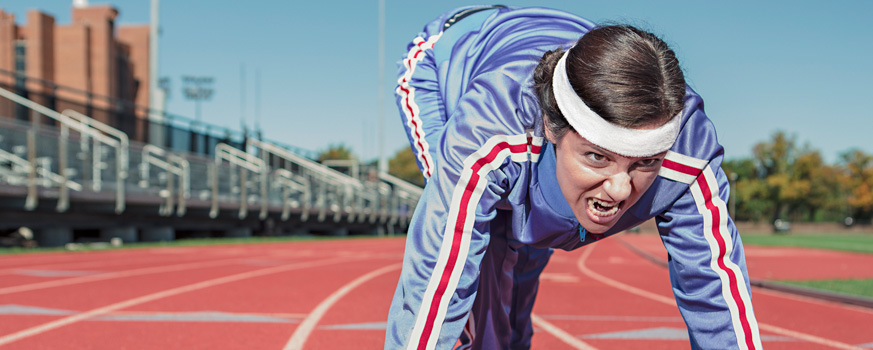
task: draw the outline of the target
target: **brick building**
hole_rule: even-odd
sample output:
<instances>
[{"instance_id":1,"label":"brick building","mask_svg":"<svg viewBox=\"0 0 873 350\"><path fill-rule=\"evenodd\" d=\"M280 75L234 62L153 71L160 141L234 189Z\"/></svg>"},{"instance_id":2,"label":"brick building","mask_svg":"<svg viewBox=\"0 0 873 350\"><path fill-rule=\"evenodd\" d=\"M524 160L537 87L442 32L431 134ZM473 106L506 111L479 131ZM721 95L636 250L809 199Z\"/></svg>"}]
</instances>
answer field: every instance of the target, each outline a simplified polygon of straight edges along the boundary
<instances>
[{"instance_id":1,"label":"brick building","mask_svg":"<svg viewBox=\"0 0 873 350\"><path fill-rule=\"evenodd\" d=\"M149 25L116 26L115 21L119 11L109 5L79 5L72 7L71 24L57 25L53 16L37 10L29 10L25 24L18 24L14 15L6 12L0 6L0 87L13 91L55 110L73 109L127 132L133 140L146 140L146 110L141 108L149 105ZM27 119L35 118L8 100L0 99L0 116Z\"/></svg>"}]
</instances>

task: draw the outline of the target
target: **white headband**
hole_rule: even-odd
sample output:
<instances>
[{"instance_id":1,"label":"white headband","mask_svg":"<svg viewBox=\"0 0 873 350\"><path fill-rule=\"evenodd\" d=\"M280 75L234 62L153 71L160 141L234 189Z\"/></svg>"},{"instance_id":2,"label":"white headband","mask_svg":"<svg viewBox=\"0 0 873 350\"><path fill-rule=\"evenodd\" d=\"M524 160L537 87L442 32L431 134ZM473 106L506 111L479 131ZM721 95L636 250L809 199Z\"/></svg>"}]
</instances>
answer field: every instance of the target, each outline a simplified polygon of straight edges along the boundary
<instances>
[{"instance_id":1,"label":"white headband","mask_svg":"<svg viewBox=\"0 0 873 350\"><path fill-rule=\"evenodd\" d=\"M651 156L669 150L675 141L679 133L681 120L681 112L665 124L655 129L634 129L622 127L606 121L589 108L573 89L568 78L566 66L566 61L569 51L567 50L556 65L553 76L552 87L559 109L578 134L594 144L612 152L629 157L642 157Z\"/></svg>"}]
</instances>

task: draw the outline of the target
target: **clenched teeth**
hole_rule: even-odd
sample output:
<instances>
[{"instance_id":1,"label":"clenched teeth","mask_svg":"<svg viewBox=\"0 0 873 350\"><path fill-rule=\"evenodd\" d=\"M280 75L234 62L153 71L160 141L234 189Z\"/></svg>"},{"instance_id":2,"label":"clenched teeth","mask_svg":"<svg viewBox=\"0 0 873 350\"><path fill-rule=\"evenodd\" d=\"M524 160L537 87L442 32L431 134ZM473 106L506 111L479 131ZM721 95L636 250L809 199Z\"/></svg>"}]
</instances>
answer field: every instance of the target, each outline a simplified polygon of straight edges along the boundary
<instances>
[{"instance_id":1,"label":"clenched teeth","mask_svg":"<svg viewBox=\"0 0 873 350\"><path fill-rule=\"evenodd\" d=\"M588 205L594 215L601 216L609 216L615 214L619 209L620 203L610 203L606 202L593 198L589 198Z\"/></svg>"}]
</instances>

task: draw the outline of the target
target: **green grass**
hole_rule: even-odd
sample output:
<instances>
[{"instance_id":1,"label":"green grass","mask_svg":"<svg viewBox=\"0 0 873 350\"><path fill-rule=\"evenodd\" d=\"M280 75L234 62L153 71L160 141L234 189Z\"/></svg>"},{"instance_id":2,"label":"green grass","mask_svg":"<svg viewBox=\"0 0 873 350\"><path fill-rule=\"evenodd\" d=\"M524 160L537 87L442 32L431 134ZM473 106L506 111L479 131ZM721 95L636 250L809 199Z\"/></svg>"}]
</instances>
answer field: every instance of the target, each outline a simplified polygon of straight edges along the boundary
<instances>
[{"instance_id":1,"label":"green grass","mask_svg":"<svg viewBox=\"0 0 873 350\"><path fill-rule=\"evenodd\" d=\"M119 247L112 247L101 244L93 245L84 244L73 252L82 251L94 251L114 249L133 249L144 248L167 247L194 246L232 244L251 244L285 242L306 241L340 239L376 238L374 236L323 236L314 235L310 236L285 236L263 237L227 238L205 238L181 239L172 241L127 243ZM13 254L41 253L48 252L71 252L64 247L40 247L32 248L11 247L7 248L0 248L0 255Z\"/></svg>"},{"instance_id":2,"label":"green grass","mask_svg":"<svg viewBox=\"0 0 873 350\"><path fill-rule=\"evenodd\" d=\"M873 298L873 279L849 279L847 280L831 280L809 281L778 281L781 283L810 288L823 290L840 293L865 297Z\"/></svg>"},{"instance_id":3,"label":"green grass","mask_svg":"<svg viewBox=\"0 0 873 350\"><path fill-rule=\"evenodd\" d=\"M822 233L820 234L750 234L741 236L743 243L747 245L774 246L787 246L826 249L851 252L873 254L873 235L866 234ZM873 279L850 279L846 280L789 281L778 281L778 282L792 285L851 295L873 298Z\"/></svg>"},{"instance_id":4,"label":"green grass","mask_svg":"<svg viewBox=\"0 0 873 350\"><path fill-rule=\"evenodd\" d=\"M743 235L742 240L744 244L768 246L788 246L814 248L873 254L873 235L863 234L828 233L824 234L806 234L800 235L786 234L774 235L776 234L764 235Z\"/></svg>"}]
</instances>

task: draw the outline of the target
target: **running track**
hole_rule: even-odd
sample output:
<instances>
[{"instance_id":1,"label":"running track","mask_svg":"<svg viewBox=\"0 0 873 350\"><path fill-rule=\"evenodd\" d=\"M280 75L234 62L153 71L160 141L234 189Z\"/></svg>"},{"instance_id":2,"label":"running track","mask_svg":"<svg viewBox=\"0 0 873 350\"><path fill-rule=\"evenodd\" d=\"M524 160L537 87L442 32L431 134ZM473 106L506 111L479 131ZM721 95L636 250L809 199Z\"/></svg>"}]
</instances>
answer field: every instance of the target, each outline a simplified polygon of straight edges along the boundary
<instances>
[{"instance_id":1,"label":"running track","mask_svg":"<svg viewBox=\"0 0 873 350\"><path fill-rule=\"evenodd\" d=\"M398 277L403 248L403 238L370 238L286 243L135 249L96 252L29 254L0 257L0 349L381 349L390 299ZM556 252L544 274L535 312L534 349L688 349L688 342L683 323L673 303L666 270L628 249L628 243L659 255L657 235L621 235L573 252ZM766 349L873 349L873 310L792 296L753 288L753 300ZM769 263L777 271L783 268L762 258L773 254L755 254L756 247L748 247L749 263L764 274ZM793 259L792 274L814 262L803 257L814 251L796 250L794 259L782 251L778 262Z\"/></svg>"}]
</instances>

